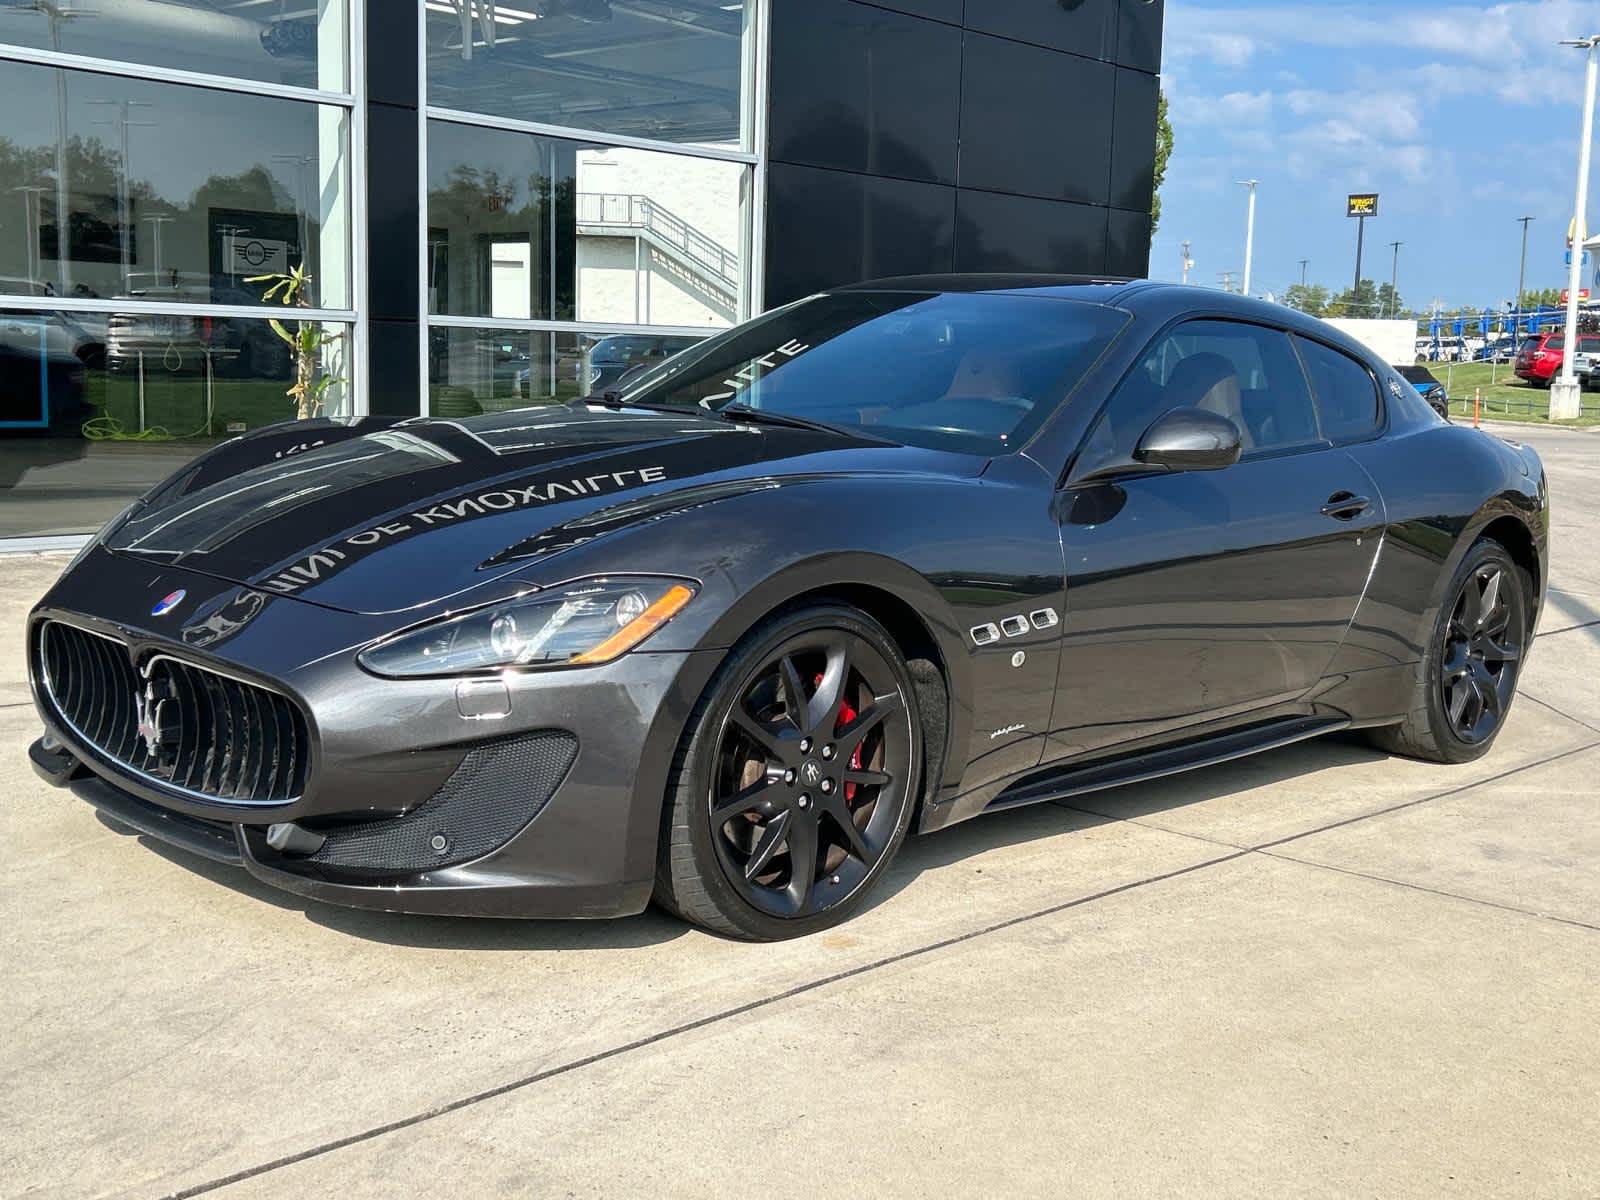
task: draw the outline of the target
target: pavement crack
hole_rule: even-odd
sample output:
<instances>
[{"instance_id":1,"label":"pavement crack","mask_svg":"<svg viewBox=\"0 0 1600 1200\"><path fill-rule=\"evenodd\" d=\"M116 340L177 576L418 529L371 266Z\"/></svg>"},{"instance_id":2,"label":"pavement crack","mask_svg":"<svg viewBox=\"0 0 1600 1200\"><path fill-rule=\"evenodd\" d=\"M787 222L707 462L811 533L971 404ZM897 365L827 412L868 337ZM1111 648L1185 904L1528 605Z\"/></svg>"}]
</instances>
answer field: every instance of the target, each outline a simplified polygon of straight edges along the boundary
<instances>
[{"instance_id":1,"label":"pavement crack","mask_svg":"<svg viewBox=\"0 0 1600 1200\"><path fill-rule=\"evenodd\" d=\"M572 1072L788 1001L832 985L1142 888L1190 875L1246 856L1250 850L1239 851L1095 892L849 968L643 1037L375 1126L169 1193L168 1200L186 1200L424 1123Z\"/></svg>"},{"instance_id":2,"label":"pavement crack","mask_svg":"<svg viewBox=\"0 0 1600 1200\"><path fill-rule=\"evenodd\" d=\"M1600 932L1600 925L1554 914L1541 912L1477 896L1460 893L1310 859L1261 850L1261 855L1277 860L1389 885L1423 893L1591 931Z\"/></svg>"},{"instance_id":3,"label":"pavement crack","mask_svg":"<svg viewBox=\"0 0 1600 1200\"><path fill-rule=\"evenodd\" d=\"M1573 716L1552 704L1533 695L1525 690L1520 690L1519 695L1565 719L1592 731L1600 734L1600 726L1596 726L1578 717Z\"/></svg>"}]
</instances>

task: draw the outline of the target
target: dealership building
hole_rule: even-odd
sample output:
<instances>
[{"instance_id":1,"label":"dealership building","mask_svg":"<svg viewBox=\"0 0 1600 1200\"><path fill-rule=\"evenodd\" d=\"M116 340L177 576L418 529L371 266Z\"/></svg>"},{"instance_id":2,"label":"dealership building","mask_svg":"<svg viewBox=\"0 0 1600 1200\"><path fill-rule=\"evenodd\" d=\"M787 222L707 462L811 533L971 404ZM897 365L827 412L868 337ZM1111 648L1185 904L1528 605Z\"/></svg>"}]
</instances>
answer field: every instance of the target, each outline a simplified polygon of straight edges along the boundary
<instances>
[{"instance_id":1,"label":"dealership building","mask_svg":"<svg viewBox=\"0 0 1600 1200\"><path fill-rule=\"evenodd\" d=\"M466 415L585 395L591 383L796 298L863 278L960 270L1144 275L1148 264L1163 0L90 0L0 0L0 538L79 538L218 439L295 416Z\"/></svg>"}]
</instances>

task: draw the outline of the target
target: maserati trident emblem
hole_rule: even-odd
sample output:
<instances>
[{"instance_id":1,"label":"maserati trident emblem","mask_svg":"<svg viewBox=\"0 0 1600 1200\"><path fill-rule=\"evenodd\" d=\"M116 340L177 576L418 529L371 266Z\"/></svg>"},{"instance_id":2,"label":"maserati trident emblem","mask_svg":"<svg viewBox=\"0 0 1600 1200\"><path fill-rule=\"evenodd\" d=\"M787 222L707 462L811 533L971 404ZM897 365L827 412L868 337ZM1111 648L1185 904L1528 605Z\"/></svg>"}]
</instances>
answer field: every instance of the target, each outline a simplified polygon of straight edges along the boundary
<instances>
[{"instance_id":1,"label":"maserati trident emblem","mask_svg":"<svg viewBox=\"0 0 1600 1200\"><path fill-rule=\"evenodd\" d=\"M186 595L186 590L181 588L170 593L159 601L151 610L151 615L158 617L166 614L178 606L184 599Z\"/></svg>"},{"instance_id":2,"label":"maserati trident emblem","mask_svg":"<svg viewBox=\"0 0 1600 1200\"><path fill-rule=\"evenodd\" d=\"M155 759L159 757L161 749L161 739L158 721L158 712L159 702L156 697L153 683L147 683L142 692L135 691L135 701L137 720L136 735L144 744L148 757Z\"/></svg>"},{"instance_id":3,"label":"maserati trident emblem","mask_svg":"<svg viewBox=\"0 0 1600 1200\"><path fill-rule=\"evenodd\" d=\"M804 783L808 786L816 786L821 780L822 772L821 768L815 760L808 760L804 765L801 772Z\"/></svg>"}]
</instances>

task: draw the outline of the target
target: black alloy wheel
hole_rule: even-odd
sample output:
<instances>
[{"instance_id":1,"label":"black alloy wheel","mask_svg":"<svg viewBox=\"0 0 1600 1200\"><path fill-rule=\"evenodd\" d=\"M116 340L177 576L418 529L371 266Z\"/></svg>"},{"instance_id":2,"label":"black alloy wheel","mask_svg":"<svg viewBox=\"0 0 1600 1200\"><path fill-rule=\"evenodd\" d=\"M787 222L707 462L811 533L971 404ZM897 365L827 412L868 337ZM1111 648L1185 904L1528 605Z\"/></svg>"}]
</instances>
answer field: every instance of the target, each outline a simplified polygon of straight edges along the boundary
<instances>
[{"instance_id":1,"label":"black alloy wheel","mask_svg":"<svg viewBox=\"0 0 1600 1200\"><path fill-rule=\"evenodd\" d=\"M1527 624L1522 586L1511 574L1514 569L1492 559L1472 569L1459 591L1447 626L1439 673L1442 702L1451 733L1465 745L1477 745L1491 737L1501 724L1514 694Z\"/></svg>"},{"instance_id":2,"label":"black alloy wheel","mask_svg":"<svg viewBox=\"0 0 1600 1200\"><path fill-rule=\"evenodd\" d=\"M693 719L675 782L657 897L681 915L724 934L766 940L796 936L835 924L860 905L906 835L921 776L921 735L915 693L906 664L886 631L863 612L829 605L783 615L755 630L729 657Z\"/></svg>"},{"instance_id":3,"label":"black alloy wheel","mask_svg":"<svg viewBox=\"0 0 1600 1200\"><path fill-rule=\"evenodd\" d=\"M1369 739L1387 751L1436 762L1459 763L1471 761L1487 753L1503 728L1531 642L1535 597L1533 577L1500 543L1483 537L1468 549L1444 594L1427 654L1418 662L1408 716L1399 723L1368 730Z\"/></svg>"}]
</instances>

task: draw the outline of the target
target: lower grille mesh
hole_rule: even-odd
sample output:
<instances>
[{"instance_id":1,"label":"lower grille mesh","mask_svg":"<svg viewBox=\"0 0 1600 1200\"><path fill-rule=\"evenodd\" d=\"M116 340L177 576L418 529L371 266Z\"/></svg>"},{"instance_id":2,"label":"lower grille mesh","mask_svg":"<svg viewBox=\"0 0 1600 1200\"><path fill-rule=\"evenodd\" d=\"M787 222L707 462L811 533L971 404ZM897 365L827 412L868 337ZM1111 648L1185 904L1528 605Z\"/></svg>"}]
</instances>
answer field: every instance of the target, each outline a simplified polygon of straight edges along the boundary
<instances>
[{"instance_id":1,"label":"lower grille mesh","mask_svg":"<svg viewBox=\"0 0 1600 1200\"><path fill-rule=\"evenodd\" d=\"M299 797L307 784L309 731L299 707L283 695L159 654L137 671L124 643L53 620L42 627L39 651L46 692L58 713L95 751L160 783L212 799L243 803L286 803Z\"/></svg>"},{"instance_id":2,"label":"lower grille mesh","mask_svg":"<svg viewBox=\"0 0 1600 1200\"><path fill-rule=\"evenodd\" d=\"M410 813L332 829L311 861L333 865L391 871L421 870L458 864L481 856L504 845L538 815L562 783L577 754L578 740L569 733L551 730L477 747L468 753L437 793Z\"/></svg>"}]
</instances>

